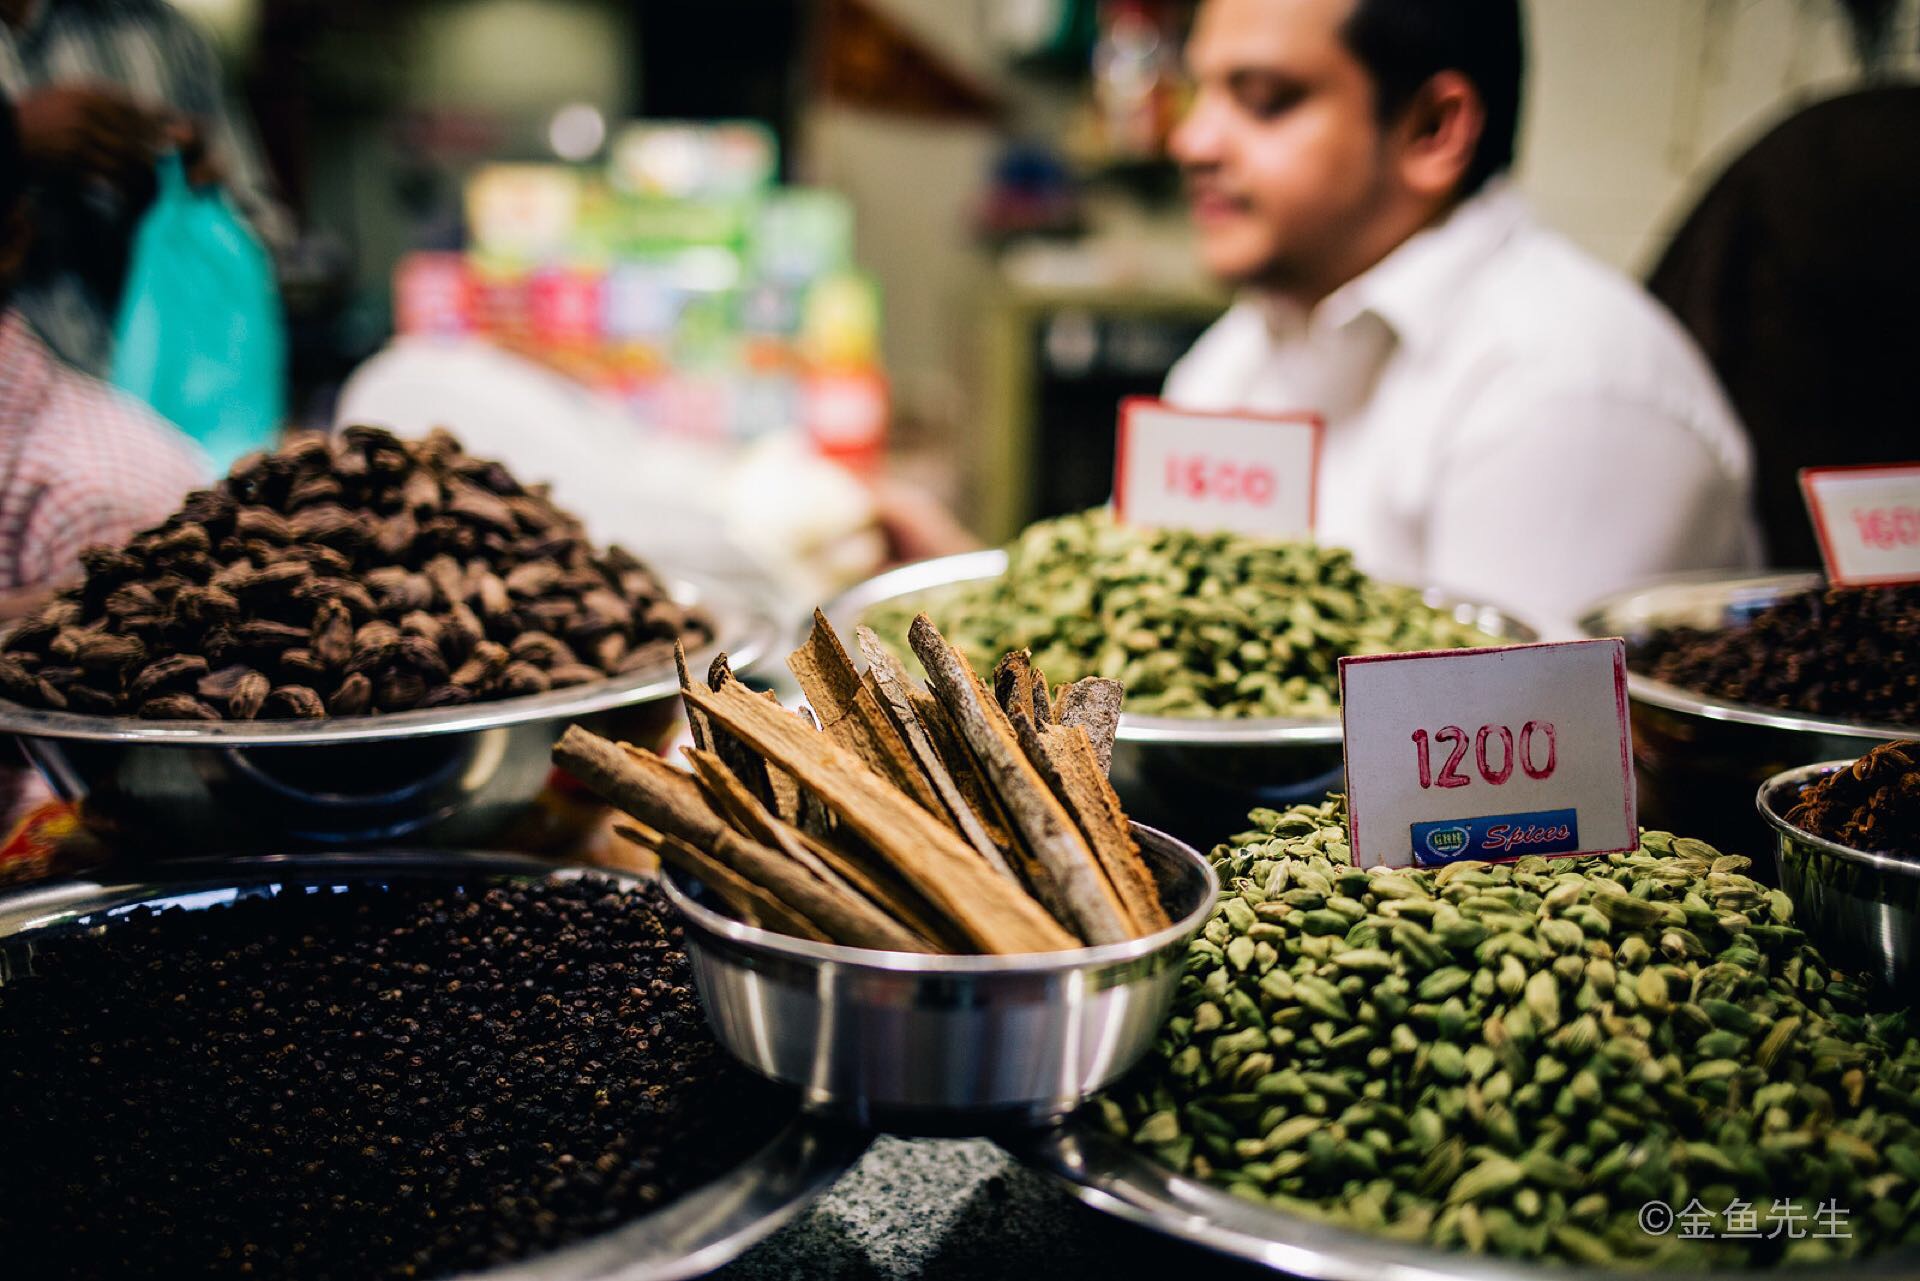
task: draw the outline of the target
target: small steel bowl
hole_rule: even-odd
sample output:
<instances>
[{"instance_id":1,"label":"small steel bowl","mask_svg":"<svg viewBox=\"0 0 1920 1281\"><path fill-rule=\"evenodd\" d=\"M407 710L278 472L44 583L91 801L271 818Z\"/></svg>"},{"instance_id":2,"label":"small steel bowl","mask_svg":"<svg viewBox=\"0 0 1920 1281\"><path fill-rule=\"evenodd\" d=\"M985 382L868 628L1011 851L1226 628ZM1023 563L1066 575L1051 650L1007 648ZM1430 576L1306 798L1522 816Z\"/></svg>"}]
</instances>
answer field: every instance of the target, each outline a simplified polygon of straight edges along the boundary
<instances>
[{"instance_id":1,"label":"small steel bowl","mask_svg":"<svg viewBox=\"0 0 1920 1281\"><path fill-rule=\"evenodd\" d=\"M1805 930L1829 960L1868 972L1893 991L1905 992L1906 982L1920 973L1914 953L1916 919L1920 917L1920 861L1882 852L1860 850L1819 837L1791 824L1786 817L1809 785L1854 763L1843 759L1799 767L1776 774L1760 787L1754 801L1759 815L1773 831L1775 870L1779 885L1794 901L1794 924Z\"/></svg>"},{"instance_id":2,"label":"small steel bowl","mask_svg":"<svg viewBox=\"0 0 1920 1281\"><path fill-rule=\"evenodd\" d=\"M1113 751L1111 778L1129 815L1210 844L1243 829L1247 812L1258 807L1280 808L1320 798L1343 787L1342 722L1339 715L1296 718L1224 718L1158 716L1123 713ZM967 582L1000 577L1008 565L1005 551L989 550L923 561L883 573L846 591L822 610L836 629L846 636L875 607ZM1425 603L1503 642L1518 643L1539 639L1535 628L1493 606L1461 601L1435 589L1422 592Z\"/></svg>"},{"instance_id":3,"label":"small steel bowl","mask_svg":"<svg viewBox=\"0 0 1920 1281\"><path fill-rule=\"evenodd\" d=\"M1628 686L1642 821L1697 837L1732 852L1758 852L1772 837L1750 808L1755 788L1783 769L1841 757L1856 757L1882 741L1920 736L1920 727L1873 726L1738 703L1691 691L1630 670ZM1819 575L1804 573L1729 577L1720 572L1673 577L1606 598L1588 609L1579 622L1586 636L1624 636L1631 654L1656 632L1679 626L1709 629L1738 627L1781 599L1821 584Z\"/></svg>"},{"instance_id":4,"label":"small steel bowl","mask_svg":"<svg viewBox=\"0 0 1920 1281\"><path fill-rule=\"evenodd\" d=\"M565 850L590 829L600 810L550 790L552 746L571 723L638 744L661 746L679 722L678 681L671 660L647 670L539 694L450 708L304 722L166 722L31 709L0 701L0 724L61 797L77 803L86 827L132 858L158 858L382 844ZM715 583L672 582L675 600L703 608L715 622L716 641L689 658L703 669L714 653L728 651L736 671L748 672L778 641L780 625L761 605Z\"/></svg>"},{"instance_id":5,"label":"small steel bowl","mask_svg":"<svg viewBox=\"0 0 1920 1281\"><path fill-rule=\"evenodd\" d=\"M815 943L747 925L710 907L704 886L672 870L662 878L668 895L686 916L689 951L703 1004L721 1043L756 1073L799 1088L808 1110L903 1133L969 1133L1056 1120L1131 1068L1149 1048L1164 1021L1183 969L1187 946L1213 908L1220 884L1207 859L1190 847L1138 823L1133 830L1174 923L1152 935L1122 943L1028 955L922 955Z\"/></svg>"},{"instance_id":6,"label":"small steel bowl","mask_svg":"<svg viewBox=\"0 0 1920 1281\"><path fill-rule=\"evenodd\" d=\"M557 1250L460 1276L462 1281L678 1281L705 1275L733 1259L792 1219L855 1165L871 1140L869 1135L799 1114L738 1165L648 1213ZM112 919L140 906L197 911L245 899L333 891L352 885L426 880L465 885L572 880L587 875L631 885L638 877L602 868L559 867L523 856L448 850L384 850L363 852L260 856L170 863L142 880L113 884L90 880L45 882L0 893L0 986L30 979L40 947L63 934L110 927Z\"/></svg>"}]
</instances>

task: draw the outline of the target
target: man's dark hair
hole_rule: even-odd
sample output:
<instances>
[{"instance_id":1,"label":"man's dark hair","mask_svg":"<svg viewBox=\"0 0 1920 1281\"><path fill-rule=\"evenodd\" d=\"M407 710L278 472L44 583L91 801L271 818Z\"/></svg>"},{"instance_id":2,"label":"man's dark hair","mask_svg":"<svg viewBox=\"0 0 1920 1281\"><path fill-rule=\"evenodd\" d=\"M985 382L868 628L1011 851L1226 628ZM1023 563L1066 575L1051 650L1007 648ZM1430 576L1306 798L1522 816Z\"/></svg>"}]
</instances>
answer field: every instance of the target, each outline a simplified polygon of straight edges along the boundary
<instances>
[{"instance_id":1,"label":"man's dark hair","mask_svg":"<svg viewBox=\"0 0 1920 1281\"><path fill-rule=\"evenodd\" d=\"M1525 66L1524 39L1520 0L1358 0L1343 30L1346 45L1374 79L1379 117L1384 121L1395 119L1433 75L1450 69L1472 82L1483 103L1486 117L1484 130L1458 195L1465 197L1479 190L1489 178L1509 168L1514 158Z\"/></svg>"}]
</instances>

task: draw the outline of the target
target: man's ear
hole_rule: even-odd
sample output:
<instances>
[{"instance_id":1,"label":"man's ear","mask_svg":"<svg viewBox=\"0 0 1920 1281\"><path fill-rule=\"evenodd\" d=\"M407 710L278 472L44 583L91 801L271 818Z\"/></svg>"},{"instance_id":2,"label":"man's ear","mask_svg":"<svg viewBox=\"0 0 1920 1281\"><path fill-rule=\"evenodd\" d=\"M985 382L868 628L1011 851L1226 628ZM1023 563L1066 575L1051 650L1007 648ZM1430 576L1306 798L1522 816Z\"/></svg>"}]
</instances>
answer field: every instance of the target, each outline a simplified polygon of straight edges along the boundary
<instances>
[{"instance_id":1,"label":"man's ear","mask_svg":"<svg viewBox=\"0 0 1920 1281\"><path fill-rule=\"evenodd\" d=\"M1486 124L1486 111L1479 93L1470 80L1458 72L1449 70L1436 73L1419 90L1403 112L1394 130L1400 177L1408 189L1419 195L1444 202L1457 192L1471 165Z\"/></svg>"},{"instance_id":2,"label":"man's ear","mask_svg":"<svg viewBox=\"0 0 1920 1281\"><path fill-rule=\"evenodd\" d=\"M33 237L33 221L30 214L30 202L26 198L15 201L12 209L0 217L0 289L13 284L22 272Z\"/></svg>"}]
</instances>

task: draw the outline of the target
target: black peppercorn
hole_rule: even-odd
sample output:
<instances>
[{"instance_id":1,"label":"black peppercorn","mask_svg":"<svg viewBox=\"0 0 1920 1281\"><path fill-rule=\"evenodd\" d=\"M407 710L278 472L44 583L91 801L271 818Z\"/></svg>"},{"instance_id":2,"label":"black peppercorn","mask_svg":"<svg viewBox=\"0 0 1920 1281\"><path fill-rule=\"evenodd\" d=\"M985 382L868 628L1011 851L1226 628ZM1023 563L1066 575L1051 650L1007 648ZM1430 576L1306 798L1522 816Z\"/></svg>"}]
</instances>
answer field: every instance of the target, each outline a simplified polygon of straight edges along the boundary
<instances>
[{"instance_id":1,"label":"black peppercorn","mask_svg":"<svg viewBox=\"0 0 1920 1281\"><path fill-rule=\"evenodd\" d=\"M0 1163L0 1273L37 1278L217 1276L432 1277L547 1251L652 1209L742 1160L784 1121L792 1102L730 1063L707 1031L658 891L583 882L448 891L445 882L398 882L338 894L289 892L202 911L134 912L92 933L54 937L35 950L33 974L0 987L0 1152L33 1154ZM619 975L583 963L592 948L621 959ZM615 1088L639 1083L649 1098L613 1101Z\"/></svg>"}]
</instances>

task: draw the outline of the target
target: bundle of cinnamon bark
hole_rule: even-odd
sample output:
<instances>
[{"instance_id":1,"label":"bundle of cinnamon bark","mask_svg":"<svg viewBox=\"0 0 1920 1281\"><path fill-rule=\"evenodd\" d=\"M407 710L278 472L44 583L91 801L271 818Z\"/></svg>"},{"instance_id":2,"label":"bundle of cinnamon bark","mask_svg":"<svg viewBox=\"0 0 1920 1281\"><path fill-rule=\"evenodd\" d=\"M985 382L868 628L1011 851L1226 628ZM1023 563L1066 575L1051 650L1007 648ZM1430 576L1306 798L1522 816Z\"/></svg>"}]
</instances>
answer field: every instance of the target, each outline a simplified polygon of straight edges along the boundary
<instances>
[{"instance_id":1,"label":"bundle of cinnamon bark","mask_svg":"<svg viewBox=\"0 0 1920 1281\"><path fill-rule=\"evenodd\" d=\"M787 660L811 708L793 713L736 680L722 655L701 684L680 673L694 743L684 771L649 752L572 727L555 749L555 762L636 821L618 830L706 886L743 920L793 936L860 947L929 953L1025 953L1128 940L1170 923L1106 772L1123 697L1118 683L1093 677L1052 692L1024 651L1005 656L988 686L923 615L914 621L907 640L929 677L924 689L868 628L857 631L867 670L862 673L819 613L806 643Z\"/></svg>"}]
</instances>

